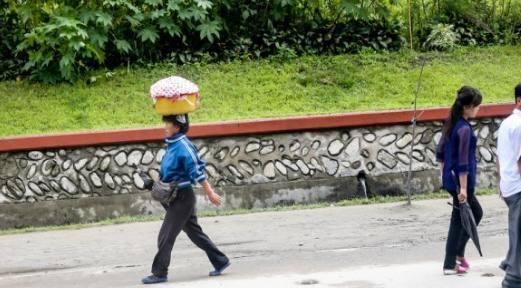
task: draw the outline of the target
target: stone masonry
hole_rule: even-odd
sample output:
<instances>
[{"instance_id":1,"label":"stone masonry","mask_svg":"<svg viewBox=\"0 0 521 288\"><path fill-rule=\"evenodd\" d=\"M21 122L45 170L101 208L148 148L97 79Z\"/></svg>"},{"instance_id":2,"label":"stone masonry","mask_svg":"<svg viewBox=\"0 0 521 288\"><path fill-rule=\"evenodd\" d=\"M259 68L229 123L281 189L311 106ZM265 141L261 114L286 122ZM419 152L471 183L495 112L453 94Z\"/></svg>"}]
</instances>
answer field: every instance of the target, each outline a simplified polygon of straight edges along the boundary
<instances>
[{"instance_id":1,"label":"stone masonry","mask_svg":"<svg viewBox=\"0 0 521 288\"><path fill-rule=\"evenodd\" d=\"M379 194L403 194L405 177L409 166L409 154L411 142L415 145L412 155L415 194L439 189L439 180L435 158L435 148L441 136L441 122L420 123L414 140L409 125L382 126L340 130L304 132L244 137L200 139L194 141L203 160L207 162L206 171L210 181L225 195L228 207L263 207L291 203L324 201L360 196L360 189L356 177L362 169L367 175L370 193ZM143 193L143 182L137 174L134 165L144 169L156 180L159 176L159 164L165 152L164 143L144 143L135 145L110 146L0 154L0 207L22 204L69 200ZM495 179L490 176L495 164L496 131L502 119L482 119L472 123L478 139L479 185L483 187L491 186ZM145 208L142 213L150 213Z\"/></svg>"}]
</instances>

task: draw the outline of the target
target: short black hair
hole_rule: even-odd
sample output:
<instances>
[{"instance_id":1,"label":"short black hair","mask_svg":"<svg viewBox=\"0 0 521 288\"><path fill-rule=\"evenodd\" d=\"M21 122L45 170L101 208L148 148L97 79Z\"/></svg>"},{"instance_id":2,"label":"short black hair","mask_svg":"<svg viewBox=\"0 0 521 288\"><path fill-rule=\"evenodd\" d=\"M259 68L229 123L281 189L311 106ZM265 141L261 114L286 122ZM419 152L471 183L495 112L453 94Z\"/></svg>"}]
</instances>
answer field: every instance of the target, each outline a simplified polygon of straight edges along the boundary
<instances>
[{"instance_id":1,"label":"short black hair","mask_svg":"<svg viewBox=\"0 0 521 288\"><path fill-rule=\"evenodd\" d=\"M163 122L166 122L171 123L176 126L180 128L180 132L183 133L187 133L189 129L189 119L188 114L183 114L185 115L164 115L162 118Z\"/></svg>"},{"instance_id":2,"label":"short black hair","mask_svg":"<svg viewBox=\"0 0 521 288\"><path fill-rule=\"evenodd\" d=\"M521 97L521 83L519 84L515 87L515 98L517 98Z\"/></svg>"}]
</instances>

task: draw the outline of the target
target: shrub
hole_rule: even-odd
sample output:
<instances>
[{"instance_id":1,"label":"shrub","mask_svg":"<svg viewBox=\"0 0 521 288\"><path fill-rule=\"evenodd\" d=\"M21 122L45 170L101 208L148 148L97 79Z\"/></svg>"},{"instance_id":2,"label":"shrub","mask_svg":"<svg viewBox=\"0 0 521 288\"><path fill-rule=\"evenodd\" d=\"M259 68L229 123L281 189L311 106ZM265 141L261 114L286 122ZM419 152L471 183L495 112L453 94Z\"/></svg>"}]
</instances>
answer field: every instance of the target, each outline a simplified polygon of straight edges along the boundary
<instances>
[{"instance_id":1,"label":"shrub","mask_svg":"<svg viewBox=\"0 0 521 288\"><path fill-rule=\"evenodd\" d=\"M443 51L452 49L457 46L458 37L457 33L453 29L453 25L442 24L438 24L433 26L431 31L426 41L423 46L430 50L434 50Z\"/></svg>"},{"instance_id":2,"label":"shrub","mask_svg":"<svg viewBox=\"0 0 521 288\"><path fill-rule=\"evenodd\" d=\"M44 1L11 0L7 10L21 20L17 24L26 35L22 38L15 38L8 49L9 53L28 56L16 58L23 64L23 71L33 79L46 82L73 81L93 68L104 67L110 68L129 63L147 63L166 60L178 63L226 59L241 57L265 57L276 54L278 58L289 58L304 54L334 54L358 51L368 47L377 50L399 50L403 42L401 35L402 27L401 22L391 16L386 1L343 0L336 1L282 0L255 1L243 0L136 0Z\"/></svg>"},{"instance_id":3,"label":"shrub","mask_svg":"<svg viewBox=\"0 0 521 288\"><path fill-rule=\"evenodd\" d=\"M211 12L214 6L211 1L204 0L190 1L173 0L167 1L153 0L139 1L117 0L87 1L71 6L64 4L55 4L51 1L39 6L30 1L22 1L17 10L30 28L24 39L18 46L18 51L27 52L30 59L23 68L35 79L50 82L63 80L74 81L79 74L99 65L117 66L124 61L136 60L140 58L152 61L164 59L168 52L188 47L193 43L202 42L210 44L217 39L222 28L222 21Z\"/></svg>"},{"instance_id":4,"label":"shrub","mask_svg":"<svg viewBox=\"0 0 521 288\"><path fill-rule=\"evenodd\" d=\"M25 53L16 54L16 45L21 42L23 38L24 31L16 14L4 6L0 6L0 80L14 78L22 73L21 68L24 64L27 58ZM4 1L0 3L1 4L5 5Z\"/></svg>"}]
</instances>

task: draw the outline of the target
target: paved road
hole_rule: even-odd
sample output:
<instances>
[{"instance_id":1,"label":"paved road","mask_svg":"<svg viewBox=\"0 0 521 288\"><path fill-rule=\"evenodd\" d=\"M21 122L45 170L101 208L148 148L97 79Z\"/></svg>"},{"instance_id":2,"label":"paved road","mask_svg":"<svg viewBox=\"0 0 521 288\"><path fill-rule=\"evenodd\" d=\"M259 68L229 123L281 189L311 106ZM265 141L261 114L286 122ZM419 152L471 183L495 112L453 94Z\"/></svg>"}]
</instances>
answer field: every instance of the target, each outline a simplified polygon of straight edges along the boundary
<instances>
[{"instance_id":1,"label":"paved road","mask_svg":"<svg viewBox=\"0 0 521 288\"><path fill-rule=\"evenodd\" d=\"M184 234L178 239L170 272L170 282L156 287L249 287L340 287L359 288L456 287L460 285L476 288L488 288L499 287L503 274L497 267L507 248L506 227L506 207L495 196L480 197L485 211L485 216L480 229L485 257L479 258L473 247L468 247L472 268L468 276L441 276L441 265L450 212L447 200L434 200L415 202L411 208L398 203L355 207L332 207L320 209L207 218L200 219L203 228L232 259L233 263L227 274L218 278L207 278L210 265L203 252L194 247ZM159 221L71 230L0 236L0 287L142 287L139 280L148 273L155 250L155 239L160 225Z\"/></svg>"}]
</instances>

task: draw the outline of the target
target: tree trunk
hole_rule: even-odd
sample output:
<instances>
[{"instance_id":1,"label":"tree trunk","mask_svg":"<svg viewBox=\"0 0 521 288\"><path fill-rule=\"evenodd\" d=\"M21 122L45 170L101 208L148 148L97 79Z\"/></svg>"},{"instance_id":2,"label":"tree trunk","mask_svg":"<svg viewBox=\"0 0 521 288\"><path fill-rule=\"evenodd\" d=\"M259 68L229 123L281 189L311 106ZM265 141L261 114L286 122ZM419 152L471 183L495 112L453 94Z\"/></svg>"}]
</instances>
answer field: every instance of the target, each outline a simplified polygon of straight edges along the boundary
<instances>
[{"instance_id":1,"label":"tree trunk","mask_svg":"<svg viewBox=\"0 0 521 288\"><path fill-rule=\"evenodd\" d=\"M412 14L412 1L414 0L408 0L408 9L409 29L410 47L411 50L414 50L413 41L413 31Z\"/></svg>"}]
</instances>

